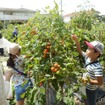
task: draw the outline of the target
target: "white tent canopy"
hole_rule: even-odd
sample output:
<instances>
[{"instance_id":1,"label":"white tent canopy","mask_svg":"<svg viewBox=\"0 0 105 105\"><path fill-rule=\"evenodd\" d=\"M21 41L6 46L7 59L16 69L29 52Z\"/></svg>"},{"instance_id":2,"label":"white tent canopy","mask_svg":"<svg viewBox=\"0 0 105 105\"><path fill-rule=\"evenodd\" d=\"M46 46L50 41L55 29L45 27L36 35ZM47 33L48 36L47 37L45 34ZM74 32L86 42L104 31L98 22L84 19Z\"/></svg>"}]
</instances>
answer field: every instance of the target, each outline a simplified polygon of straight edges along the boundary
<instances>
[{"instance_id":1,"label":"white tent canopy","mask_svg":"<svg viewBox=\"0 0 105 105\"><path fill-rule=\"evenodd\" d=\"M8 47L13 43L9 41L3 37L0 39L0 48L6 48Z\"/></svg>"}]
</instances>

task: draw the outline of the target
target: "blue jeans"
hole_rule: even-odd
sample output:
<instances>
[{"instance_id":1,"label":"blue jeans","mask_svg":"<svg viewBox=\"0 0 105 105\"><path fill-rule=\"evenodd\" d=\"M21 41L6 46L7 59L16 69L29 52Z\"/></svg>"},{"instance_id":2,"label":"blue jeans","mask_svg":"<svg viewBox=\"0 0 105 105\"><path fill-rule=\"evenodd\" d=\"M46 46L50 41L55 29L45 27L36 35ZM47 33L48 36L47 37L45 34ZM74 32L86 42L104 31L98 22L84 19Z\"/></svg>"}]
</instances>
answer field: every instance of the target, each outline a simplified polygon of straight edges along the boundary
<instances>
[{"instance_id":1,"label":"blue jeans","mask_svg":"<svg viewBox=\"0 0 105 105\"><path fill-rule=\"evenodd\" d=\"M21 85L15 86L15 90L16 98L17 101L21 100L25 98L25 94L27 89L28 86L29 88L29 82L28 82L23 86Z\"/></svg>"},{"instance_id":2,"label":"blue jeans","mask_svg":"<svg viewBox=\"0 0 105 105\"><path fill-rule=\"evenodd\" d=\"M86 105L96 105L96 101L98 92L98 89L94 90L90 90L86 89L86 93L87 97L86 101Z\"/></svg>"}]
</instances>

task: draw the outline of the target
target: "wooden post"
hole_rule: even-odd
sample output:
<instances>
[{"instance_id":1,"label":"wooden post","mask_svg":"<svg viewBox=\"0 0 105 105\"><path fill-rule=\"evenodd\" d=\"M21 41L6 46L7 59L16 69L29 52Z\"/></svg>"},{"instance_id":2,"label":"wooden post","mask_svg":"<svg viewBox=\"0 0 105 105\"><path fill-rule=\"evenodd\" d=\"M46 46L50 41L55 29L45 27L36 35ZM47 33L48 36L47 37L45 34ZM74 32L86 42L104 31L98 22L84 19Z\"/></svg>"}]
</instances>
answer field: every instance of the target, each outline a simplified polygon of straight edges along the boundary
<instances>
[{"instance_id":1,"label":"wooden post","mask_svg":"<svg viewBox=\"0 0 105 105\"><path fill-rule=\"evenodd\" d=\"M46 105L55 105L56 101L56 92L52 85L48 83L48 82L47 80L46 89Z\"/></svg>"}]
</instances>

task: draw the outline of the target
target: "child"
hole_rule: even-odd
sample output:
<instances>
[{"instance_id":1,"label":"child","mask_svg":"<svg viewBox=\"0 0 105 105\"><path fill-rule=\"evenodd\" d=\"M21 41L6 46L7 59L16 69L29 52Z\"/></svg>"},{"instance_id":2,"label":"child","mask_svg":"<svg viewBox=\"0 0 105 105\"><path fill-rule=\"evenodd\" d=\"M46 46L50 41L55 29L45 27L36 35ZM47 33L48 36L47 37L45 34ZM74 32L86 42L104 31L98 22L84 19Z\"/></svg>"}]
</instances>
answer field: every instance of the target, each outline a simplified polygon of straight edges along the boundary
<instances>
[{"instance_id":1,"label":"child","mask_svg":"<svg viewBox=\"0 0 105 105\"><path fill-rule=\"evenodd\" d=\"M13 73L13 79L15 91L16 97L16 102L17 100L16 105L24 105L24 101L26 89L29 84L27 83L29 82L25 82L29 79L27 78L17 71L18 70L22 72L23 72L24 62L24 60L22 56L20 56L21 48L21 46L17 45L19 44L14 43L9 47L8 51L9 55L9 59L7 61L7 66L10 67ZM23 85L24 81L25 83L23 87Z\"/></svg>"},{"instance_id":2,"label":"child","mask_svg":"<svg viewBox=\"0 0 105 105\"><path fill-rule=\"evenodd\" d=\"M88 83L86 85L86 97L87 95L86 103L84 104L89 105L96 105L96 101L98 89L98 87L102 85L103 83L103 72L102 67L99 62L98 59L102 54L104 49L104 45L98 41L88 42L87 41L85 42L88 47L89 48L85 51L87 52L83 52L81 49L80 44L78 40L78 37L76 35L72 35L71 38L75 41L77 49L77 50L79 53L79 54L83 56L85 60L85 65L88 65L86 66L85 67L87 71L87 74L90 78ZM95 63L92 63L93 62Z\"/></svg>"}]
</instances>

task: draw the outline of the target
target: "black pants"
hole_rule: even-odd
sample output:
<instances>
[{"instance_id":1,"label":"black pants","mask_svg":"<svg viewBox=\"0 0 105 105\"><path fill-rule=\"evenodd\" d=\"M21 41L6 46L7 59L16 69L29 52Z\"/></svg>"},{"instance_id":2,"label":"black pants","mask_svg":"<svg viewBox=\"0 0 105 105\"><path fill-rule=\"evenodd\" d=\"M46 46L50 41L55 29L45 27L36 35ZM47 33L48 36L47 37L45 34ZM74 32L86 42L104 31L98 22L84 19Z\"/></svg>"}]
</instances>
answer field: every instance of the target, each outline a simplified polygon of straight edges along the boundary
<instances>
[{"instance_id":1,"label":"black pants","mask_svg":"<svg viewBox=\"0 0 105 105\"><path fill-rule=\"evenodd\" d=\"M2 48L0 48L0 55L4 55L4 49Z\"/></svg>"}]
</instances>

